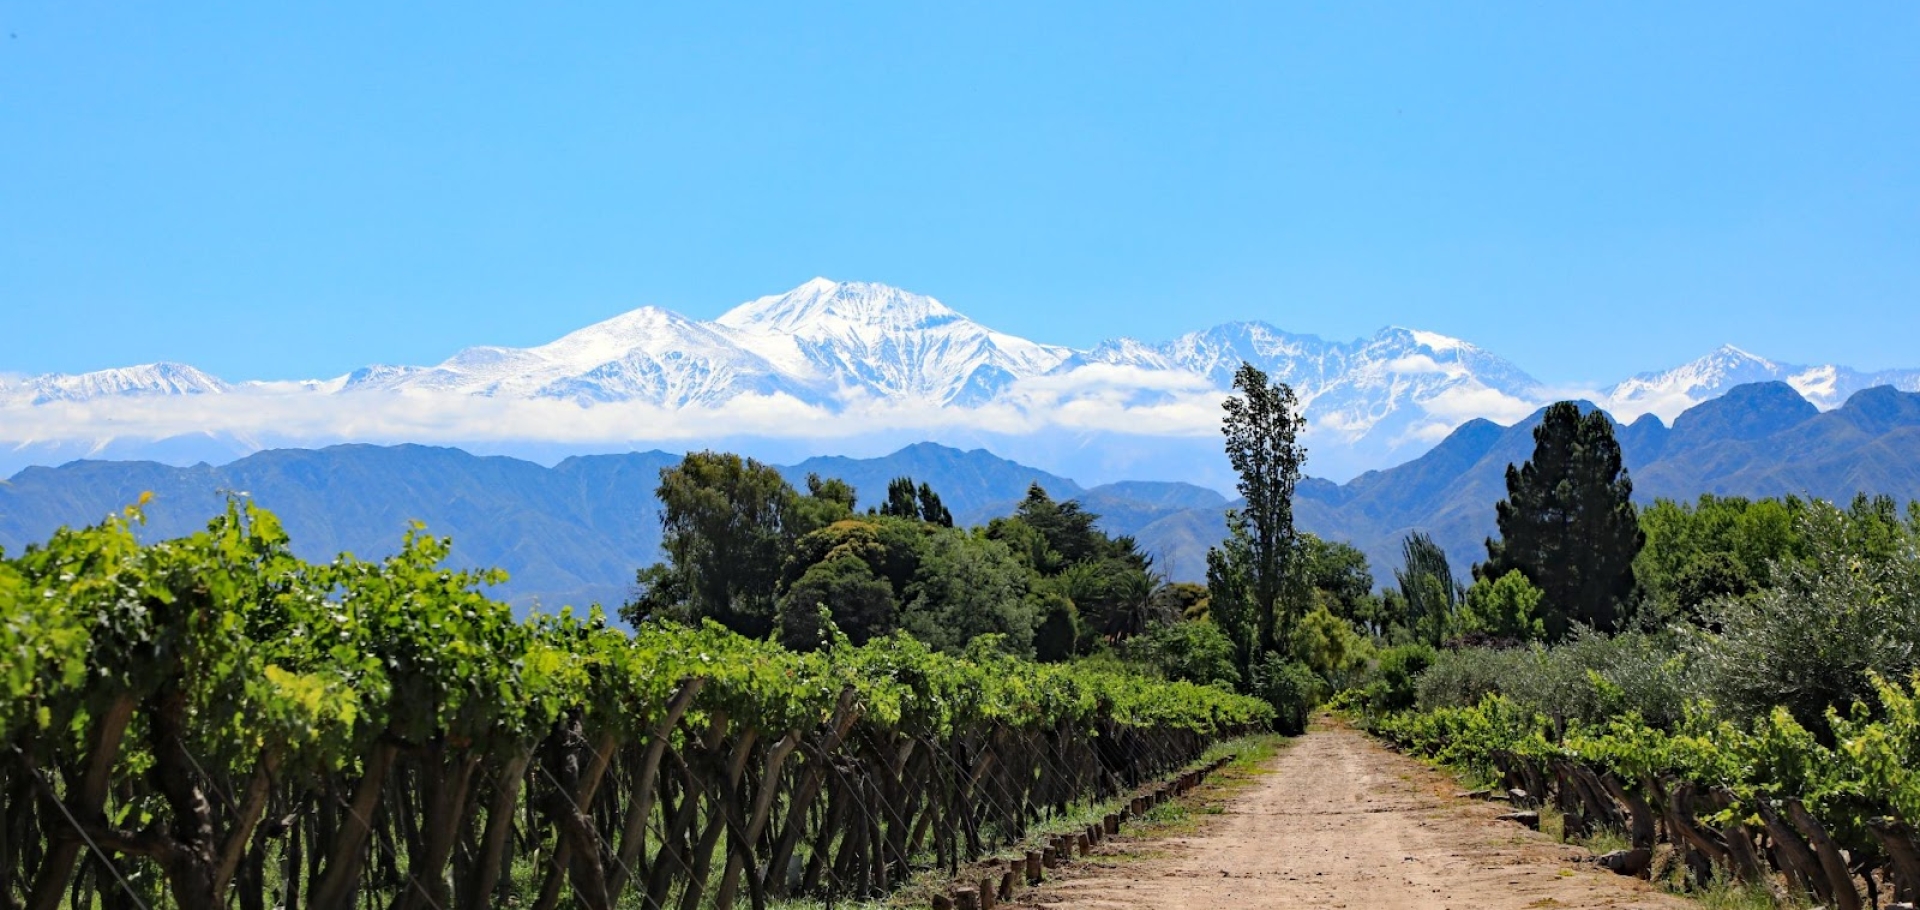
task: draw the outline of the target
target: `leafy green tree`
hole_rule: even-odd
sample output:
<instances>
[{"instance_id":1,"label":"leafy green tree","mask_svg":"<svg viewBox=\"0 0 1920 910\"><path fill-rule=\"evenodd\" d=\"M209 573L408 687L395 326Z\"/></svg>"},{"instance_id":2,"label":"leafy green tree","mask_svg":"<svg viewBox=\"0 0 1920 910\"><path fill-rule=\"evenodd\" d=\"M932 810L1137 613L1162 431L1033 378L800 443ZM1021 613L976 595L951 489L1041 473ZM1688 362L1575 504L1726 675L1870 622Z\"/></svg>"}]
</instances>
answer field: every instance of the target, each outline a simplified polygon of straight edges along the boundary
<instances>
[{"instance_id":1,"label":"leafy green tree","mask_svg":"<svg viewBox=\"0 0 1920 910\"><path fill-rule=\"evenodd\" d=\"M1635 578L1643 590L1642 619L1658 626L1677 620L1697 623L1707 602L1726 596L1743 597L1769 586L1772 563L1796 557L1805 550L1794 525L1807 506L1800 498L1752 500L1704 494L1691 505L1664 499L1640 510L1639 519L1646 543L1634 561Z\"/></svg>"},{"instance_id":2,"label":"leafy green tree","mask_svg":"<svg viewBox=\"0 0 1920 910\"><path fill-rule=\"evenodd\" d=\"M1722 597L1705 605L1705 624L1719 633L1694 632L1691 649L1709 680L1707 696L1743 716L1759 716L1780 705L1810 730L1827 731L1827 710L1875 700L1872 677L1905 678L1920 670L1920 540L1891 516L1891 509L1878 509L1870 503L1844 511L1826 502L1809 503L1798 524L1805 556L1775 563L1771 586L1745 598Z\"/></svg>"},{"instance_id":3,"label":"leafy green tree","mask_svg":"<svg viewBox=\"0 0 1920 910\"><path fill-rule=\"evenodd\" d=\"M820 623L823 610L833 623L856 646L891 632L897 624L897 607L892 586L885 580L876 576L866 560L852 553L841 553L811 566L788 588L782 598L777 619L779 638L784 645L795 650L814 650L825 645L825 632Z\"/></svg>"},{"instance_id":4,"label":"leafy green tree","mask_svg":"<svg viewBox=\"0 0 1920 910\"><path fill-rule=\"evenodd\" d=\"M1085 510L1077 500L1055 501L1038 482L1031 484L1025 497L1017 508L1014 517L1039 532L1052 552L1058 554L1060 567L1114 555L1133 549L1129 538L1124 546L1097 529L1098 514ZM1049 570L1042 568L1043 574L1052 574Z\"/></svg>"},{"instance_id":5,"label":"leafy green tree","mask_svg":"<svg viewBox=\"0 0 1920 910\"><path fill-rule=\"evenodd\" d=\"M1324 607L1331 613L1350 622L1359 622L1376 610L1376 599L1373 594L1374 580L1364 553L1349 543L1325 540L1311 533L1301 533L1298 538L1298 547L1293 563L1293 574L1297 584L1303 590L1302 601Z\"/></svg>"},{"instance_id":6,"label":"leafy green tree","mask_svg":"<svg viewBox=\"0 0 1920 910\"><path fill-rule=\"evenodd\" d=\"M918 485L916 497L919 509L919 517L926 522L948 528L954 527L954 520L950 511L945 507L937 493L927 483L923 482Z\"/></svg>"},{"instance_id":7,"label":"leafy green tree","mask_svg":"<svg viewBox=\"0 0 1920 910\"><path fill-rule=\"evenodd\" d=\"M1631 499L1632 488L1608 416L1596 410L1583 416L1572 401L1549 406L1534 433L1535 448L1531 459L1520 467L1509 465L1506 475L1507 498L1496 505L1500 539L1487 539L1488 561L1475 569L1475 577L1495 579L1517 569L1545 593L1543 623L1549 640L1562 640L1579 624L1606 631L1618 627L1635 589L1634 562L1644 540Z\"/></svg>"},{"instance_id":8,"label":"leafy green tree","mask_svg":"<svg viewBox=\"0 0 1920 910\"><path fill-rule=\"evenodd\" d=\"M1236 488L1245 502L1246 556L1251 558L1245 572L1251 595L1256 648L1263 652L1280 646L1281 603L1296 545L1292 501L1306 453L1297 436L1305 428L1293 391L1284 383L1273 382L1259 369L1244 361L1232 380L1238 394L1225 399L1223 429L1229 462L1239 478Z\"/></svg>"},{"instance_id":9,"label":"leafy green tree","mask_svg":"<svg viewBox=\"0 0 1920 910\"><path fill-rule=\"evenodd\" d=\"M1043 577L1058 574L1066 565L1060 554L1052 548L1047 539L1038 529L1016 516L1003 516L990 520L985 531L987 538L1003 542L1014 555L1035 574Z\"/></svg>"},{"instance_id":10,"label":"leafy green tree","mask_svg":"<svg viewBox=\"0 0 1920 910\"><path fill-rule=\"evenodd\" d=\"M663 548L667 562L642 571L637 578L640 593L621 613L636 624L648 616L670 616L692 622L710 618L749 637L763 637L773 629L776 606L776 590L788 546L800 533L798 494L773 467L732 454L707 451L688 454L679 465L662 469L657 494L662 503Z\"/></svg>"},{"instance_id":11,"label":"leafy green tree","mask_svg":"<svg viewBox=\"0 0 1920 910\"><path fill-rule=\"evenodd\" d=\"M1312 711L1327 695L1326 683L1312 668L1279 652L1265 652L1249 674L1247 693L1266 701L1276 712L1274 722L1276 731L1291 736L1304 733Z\"/></svg>"},{"instance_id":12,"label":"leafy green tree","mask_svg":"<svg viewBox=\"0 0 1920 910\"><path fill-rule=\"evenodd\" d=\"M1460 597L1460 587L1453 574L1445 551L1424 532L1415 531L1409 534L1402 542L1403 568L1395 572L1402 620L1415 639L1437 647L1454 632Z\"/></svg>"},{"instance_id":13,"label":"leafy green tree","mask_svg":"<svg viewBox=\"0 0 1920 910\"><path fill-rule=\"evenodd\" d=\"M851 517L854 513L857 500L857 492L852 486L837 478L822 478L816 473L810 473L806 479L807 492L800 502L802 532L827 525Z\"/></svg>"},{"instance_id":14,"label":"leafy green tree","mask_svg":"<svg viewBox=\"0 0 1920 910\"><path fill-rule=\"evenodd\" d=\"M911 477L901 476L893 479L888 484L886 500L879 506L879 514L886 516L917 519L921 516L914 482Z\"/></svg>"},{"instance_id":15,"label":"leafy green tree","mask_svg":"<svg viewBox=\"0 0 1920 910\"><path fill-rule=\"evenodd\" d=\"M1292 630L1292 653L1295 660L1311 669L1327 684L1330 691L1347 688L1368 665L1372 657L1372 649L1368 641L1356 633L1351 623L1333 614L1324 607L1319 607L1302 616Z\"/></svg>"},{"instance_id":16,"label":"leafy green tree","mask_svg":"<svg viewBox=\"0 0 1920 910\"><path fill-rule=\"evenodd\" d=\"M1122 650L1128 659L1151 667L1158 675L1171 680L1181 680L1233 689L1240 685L1242 678L1237 665L1234 645L1215 624L1202 620L1176 622L1158 626L1126 642Z\"/></svg>"},{"instance_id":17,"label":"leafy green tree","mask_svg":"<svg viewBox=\"0 0 1920 910\"><path fill-rule=\"evenodd\" d=\"M1073 601L1064 595L1054 591L1043 591L1029 595L1034 599L1035 612L1041 617L1034 633L1034 654L1036 660L1050 663L1067 661L1078 652L1081 634L1079 617Z\"/></svg>"},{"instance_id":18,"label":"leafy green tree","mask_svg":"<svg viewBox=\"0 0 1920 910\"><path fill-rule=\"evenodd\" d=\"M1003 543L952 529L932 536L902 614L902 628L934 649L961 654L972 639L991 634L1003 635L1009 653L1026 656L1033 652L1034 631L1039 619L1028 595L1030 574Z\"/></svg>"},{"instance_id":19,"label":"leafy green tree","mask_svg":"<svg viewBox=\"0 0 1920 910\"><path fill-rule=\"evenodd\" d=\"M1228 535L1220 545L1208 548L1206 586L1209 593L1208 615L1234 647L1237 663L1244 679L1249 679L1258 655L1259 611L1252 582L1253 544L1246 519L1238 510L1227 510Z\"/></svg>"},{"instance_id":20,"label":"leafy green tree","mask_svg":"<svg viewBox=\"0 0 1920 910\"><path fill-rule=\"evenodd\" d=\"M1539 615L1543 592L1531 584L1522 573L1515 570L1495 579L1480 578L1467 590L1461 615L1461 630L1469 634L1516 642L1538 640L1545 635L1544 624Z\"/></svg>"},{"instance_id":21,"label":"leafy green tree","mask_svg":"<svg viewBox=\"0 0 1920 910\"><path fill-rule=\"evenodd\" d=\"M1159 596L1165 603L1164 610L1171 615L1189 620L1197 620L1206 619L1210 610L1209 593L1205 585L1189 582L1172 582L1165 585L1160 589Z\"/></svg>"},{"instance_id":22,"label":"leafy green tree","mask_svg":"<svg viewBox=\"0 0 1920 910\"><path fill-rule=\"evenodd\" d=\"M1373 681L1367 689L1367 702L1372 709L1384 712L1404 711L1415 707L1417 692L1415 680L1434 663L1438 652L1432 646L1417 643L1392 647L1380 652Z\"/></svg>"}]
</instances>

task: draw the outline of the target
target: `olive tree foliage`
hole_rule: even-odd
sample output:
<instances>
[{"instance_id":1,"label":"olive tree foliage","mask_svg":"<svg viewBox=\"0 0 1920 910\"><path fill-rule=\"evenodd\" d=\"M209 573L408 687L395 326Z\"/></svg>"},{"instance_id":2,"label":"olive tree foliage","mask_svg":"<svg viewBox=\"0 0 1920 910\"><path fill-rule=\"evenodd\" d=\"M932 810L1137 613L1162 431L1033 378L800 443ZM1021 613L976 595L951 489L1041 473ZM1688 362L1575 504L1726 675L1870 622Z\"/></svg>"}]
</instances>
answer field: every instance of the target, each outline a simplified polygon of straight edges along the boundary
<instances>
[{"instance_id":1,"label":"olive tree foliage","mask_svg":"<svg viewBox=\"0 0 1920 910\"><path fill-rule=\"evenodd\" d=\"M1237 393L1223 402L1225 447L1229 463L1239 478L1236 487L1246 506L1239 511L1244 520L1229 527L1244 537L1244 544L1220 552L1245 562L1237 568L1243 576L1253 621L1251 646L1262 653L1276 649L1281 644L1282 602L1297 541L1293 518L1293 499L1306 453L1298 438L1305 425L1294 392L1287 384L1270 381L1266 373L1244 361L1231 383ZM1214 558L1209 556L1210 576Z\"/></svg>"},{"instance_id":2,"label":"olive tree foliage","mask_svg":"<svg viewBox=\"0 0 1920 910\"><path fill-rule=\"evenodd\" d=\"M1880 509L1858 504L1850 512L1817 500L1807 505L1796 524L1804 551L1799 558L1776 560L1770 570L1771 586L1750 596L1723 596L1702 607L1705 629L1694 630L1691 649L1705 676L1706 695L1737 712L1761 713L1782 705L1808 730L1825 731L1827 707L1876 703L1872 678L1905 679L1920 667L1920 531L1894 519L1891 500Z\"/></svg>"}]
</instances>

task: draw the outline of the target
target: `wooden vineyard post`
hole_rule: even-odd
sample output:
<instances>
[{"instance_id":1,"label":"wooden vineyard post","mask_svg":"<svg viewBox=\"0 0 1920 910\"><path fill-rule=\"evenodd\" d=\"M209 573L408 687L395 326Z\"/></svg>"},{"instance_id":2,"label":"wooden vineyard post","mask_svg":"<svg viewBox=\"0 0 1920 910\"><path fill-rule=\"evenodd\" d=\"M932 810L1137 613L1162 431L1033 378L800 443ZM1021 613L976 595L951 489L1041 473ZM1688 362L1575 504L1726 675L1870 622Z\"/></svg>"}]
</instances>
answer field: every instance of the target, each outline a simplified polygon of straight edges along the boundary
<instances>
[{"instance_id":1,"label":"wooden vineyard post","mask_svg":"<svg viewBox=\"0 0 1920 910\"><path fill-rule=\"evenodd\" d=\"M1043 855L1041 851L1031 850L1026 853L1025 866L1026 881L1031 885L1040 883L1043 879L1042 865Z\"/></svg>"},{"instance_id":2,"label":"wooden vineyard post","mask_svg":"<svg viewBox=\"0 0 1920 910\"><path fill-rule=\"evenodd\" d=\"M980 910L994 910L996 905L997 891L994 876L988 875L980 878L978 890Z\"/></svg>"},{"instance_id":3,"label":"wooden vineyard post","mask_svg":"<svg viewBox=\"0 0 1920 910\"><path fill-rule=\"evenodd\" d=\"M956 910L980 910L979 892L970 887L962 887L955 890L953 904Z\"/></svg>"}]
</instances>

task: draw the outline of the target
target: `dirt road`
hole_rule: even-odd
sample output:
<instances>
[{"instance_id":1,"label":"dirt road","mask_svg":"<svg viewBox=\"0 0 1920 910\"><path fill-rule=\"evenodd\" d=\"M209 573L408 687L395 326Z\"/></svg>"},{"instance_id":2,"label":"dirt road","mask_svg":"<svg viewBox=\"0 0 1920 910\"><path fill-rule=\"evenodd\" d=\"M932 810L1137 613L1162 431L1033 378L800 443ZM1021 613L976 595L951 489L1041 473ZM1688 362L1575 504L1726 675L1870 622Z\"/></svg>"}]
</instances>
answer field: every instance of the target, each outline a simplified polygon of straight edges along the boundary
<instances>
[{"instance_id":1,"label":"dirt road","mask_svg":"<svg viewBox=\"0 0 1920 910\"><path fill-rule=\"evenodd\" d=\"M1381 910L1462 908L1687 908L1688 902L1576 860L1588 854L1494 817L1504 810L1497 805L1454 798L1458 784L1417 762L1384 749L1362 733L1336 726L1312 732L1286 747L1250 785L1220 797L1193 829L1156 838L1122 838L1056 873L1054 880L1018 896L1019 906L1050 908L1154 908L1158 910L1323 907Z\"/></svg>"}]
</instances>

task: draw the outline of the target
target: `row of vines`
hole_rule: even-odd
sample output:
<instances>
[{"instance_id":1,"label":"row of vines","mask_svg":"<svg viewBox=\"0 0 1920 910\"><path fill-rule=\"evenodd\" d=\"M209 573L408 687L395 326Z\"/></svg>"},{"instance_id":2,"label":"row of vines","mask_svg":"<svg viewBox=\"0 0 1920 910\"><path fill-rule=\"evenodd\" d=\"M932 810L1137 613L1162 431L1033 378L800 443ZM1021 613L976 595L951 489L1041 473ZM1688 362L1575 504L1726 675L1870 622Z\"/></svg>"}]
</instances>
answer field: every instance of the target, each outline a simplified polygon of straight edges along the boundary
<instances>
[{"instance_id":1,"label":"row of vines","mask_svg":"<svg viewBox=\"0 0 1920 910\"><path fill-rule=\"evenodd\" d=\"M955 866L1012 841L1073 802L1119 794L1197 758L1210 743L1266 723L1265 703L1209 688L997 657L986 641L963 659L934 653L905 636L799 654L719 629L648 625L630 634L589 617L538 615L523 622L484 592L493 575L445 569L450 543L415 530L391 558L311 563L295 557L272 514L238 501L198 535L143 545L134 534L138 511L52 538L0 564L0 908L125 907L446 910L495 906L693 908L884 892L919 866Z\"/></svg>"},{"instance_id":2,"label":"row of vines","mask_svg":"<svg viewBox=\"0 0 1920 910\"><path fill-rule=\"evenodd\" d=\"M1630 714L1598 726L1558 725L1495 694L1473 707L1449 707L1370 718L1372 731L1405 749L1497 780L1521 799L1559 812L1569 835L1605 828L1626 832L1632 848L1613 858L1617 870L1647 874L1656 844L1670 844L1688 885L1705 888L1717 879L1771 889L1776 896L1849 910L1859 910L1863 891L1877 907L1885 889L1898 902L1920 902L1920 683L1918 674L1904 685L1876 679L1877 705L1855 704L1848 713L1828 712L1826 731L1811 732L1783 708L1743 726L1715 718L1707 706L1696 706L1673 730L1658 730Z\"/></svg>"}]
</instances>

